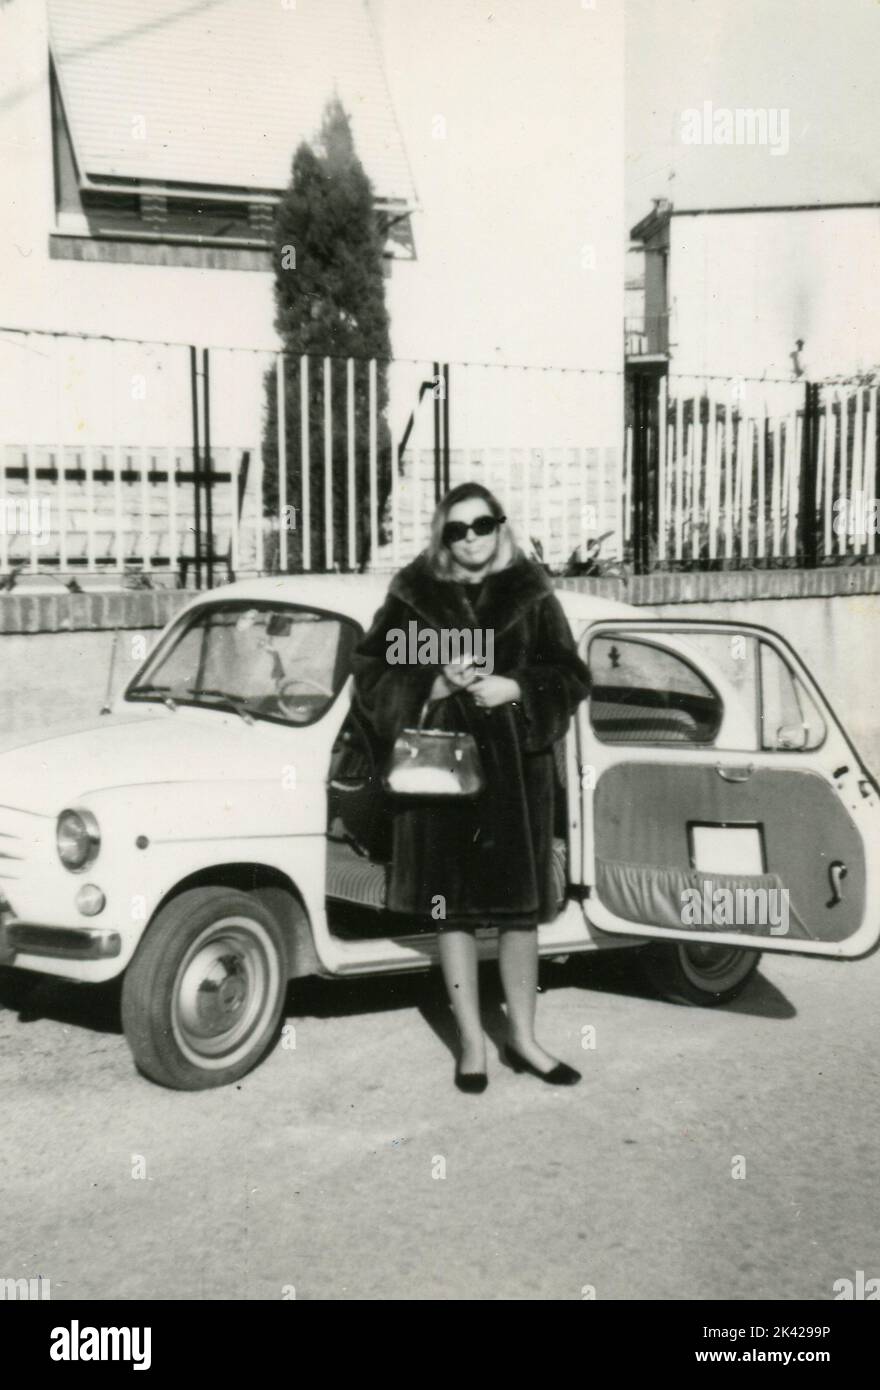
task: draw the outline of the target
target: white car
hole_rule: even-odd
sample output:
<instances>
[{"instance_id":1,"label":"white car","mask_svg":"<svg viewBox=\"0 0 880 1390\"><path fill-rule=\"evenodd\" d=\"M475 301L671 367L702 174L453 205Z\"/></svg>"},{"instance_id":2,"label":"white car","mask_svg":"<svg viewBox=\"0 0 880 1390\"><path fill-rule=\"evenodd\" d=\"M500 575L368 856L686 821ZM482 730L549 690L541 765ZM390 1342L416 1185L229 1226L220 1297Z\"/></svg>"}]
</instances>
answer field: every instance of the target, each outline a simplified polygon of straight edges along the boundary
<instances>
[{"instance_id":1,"label":"white car","mask_svg":"<svg viewBox=\"0 0 880 1390\"><path fill-rule=\"evenodd\" d=\"M10 737L0 744L0 963L88 984L123 975L121 1017L138 1069L160 1084L196 1090L240 1079L267 1052L278 1032L289 980L308 975L345 976L425 970L437 959L435 934L423 923L389 915L384 906L390 804L381 789L381 754L351 703L351 654L382 599L386 583L378 577L288 576L237 583L196 597L169 626L110 711L78 727ZM629 946L669 997L693 1003L724 1003L743 990L763 949L842 957L870 951L880 935L880 798L877 787L808 671L782 639L767 629L735 623L661 619L641 610L562 590L559 595L592 673L593 689L556 753L568 814L555 845L560 914L538 930L543 957ZM482 953L495 951L494 929L480 931Z\"/></svg>"}]
</instances>

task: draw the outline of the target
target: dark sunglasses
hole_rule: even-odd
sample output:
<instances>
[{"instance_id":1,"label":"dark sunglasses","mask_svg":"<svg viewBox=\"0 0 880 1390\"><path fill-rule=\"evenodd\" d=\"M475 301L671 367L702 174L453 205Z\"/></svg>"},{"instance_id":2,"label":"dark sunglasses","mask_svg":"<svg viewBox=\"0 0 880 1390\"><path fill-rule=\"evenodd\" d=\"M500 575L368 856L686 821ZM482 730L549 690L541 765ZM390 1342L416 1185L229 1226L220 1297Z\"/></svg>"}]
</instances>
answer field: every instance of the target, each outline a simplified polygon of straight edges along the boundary
<instances>
[{"instance_id":1,"label":"dark sunglasses","mask_svg":"<svg viewBox=\"0 0 880 1390\"><path fill-rule=\"evenodd\" d=\"M494 533L507 518L503 516L498 519L488 513L476 518L471 524L458 521L447 522L442 531L442 540L444 545L448 546L465 540L469 532L473 531L474 535L484 537Z\"/></svg>"}]
</instances>

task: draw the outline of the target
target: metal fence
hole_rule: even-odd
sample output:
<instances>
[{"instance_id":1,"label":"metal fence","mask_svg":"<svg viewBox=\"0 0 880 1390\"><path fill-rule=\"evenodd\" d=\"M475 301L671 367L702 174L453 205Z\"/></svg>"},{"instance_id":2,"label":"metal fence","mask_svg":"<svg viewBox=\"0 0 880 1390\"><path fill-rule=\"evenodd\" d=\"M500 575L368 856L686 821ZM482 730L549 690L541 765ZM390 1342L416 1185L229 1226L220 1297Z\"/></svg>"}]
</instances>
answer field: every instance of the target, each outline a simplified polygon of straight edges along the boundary
<instances>
[{"instance_id":1,"label":"metal fence","mask_svg":"<svg viewBox=\"0 0 880 1390\"><path fill-rule=\"evenodd\" d=\"M624 548L622 373L443 362L292 356L271 350L153 342L76 334L0 329L0 573L50 571L62 576L136 570L157 582L210 584L235 574L298 570L396 568L423 547L435 501L450 485L474 477L496 490L523 542L557 569L595 555L622 558Z\"/></svg>"},{"instance_id":2,"label":"metal fence","mask_svg":"<svg viewBox=\"0 0 880 1390\"><path fill-rule=\"evenodd\" d=\"M221 560L227 573L237 569L244 559L256 568L262 529L259 504L259 459L254 449L254 427L223 419L222 438L211 440L211 408L202 388L207 379L207 355L191 346L42 333L0 332L0 571L49 571L66 576L131 570L186 581L206 555Z\"/></svg>"},{"instance_id":3,"label":"metal fence","mask_svg":"<svg viewBox=\"0 0 880 1390\"><path fill-rule=\"evenodd\" d=\"M150 583L210 585L236 574L305 570L395 569L424 547L435 502L451 485L476 478L498 494L524 546L558 572L601 572L607 565L626 564L637 570L870 562L877 552L878 385L872 381L776 381L668 373L663 363L632 373L624 388L622 373L550 367L296 356L266 349L165 343L0 329L0 575L48 571L61 577L136 572Z\"/></svg>"},{"instance_id":4,"label":"metal fence","mask_svg":"<svg viewBox=\"0 0 880 1390\"><path fill-rule=\"evenodd\" d=\"M621 375L570 370L426 361L377 363L303 358L276 361L274 391L286 403L273 419L287 418L288 429L269 450L278 476L278 504L296 507L296 534L280 533L280 565L284 569L293 550L301 567L396 568L425 546L435 502L451 487L473 478L496 492L522 543L555 568L594 552L602 538L606 556L623 555ZM387 414L383 421L377 408L377 374L387 378ZM316 369L322 378L319 392L312 388Z\"/></svg>"},{"instance_id":5,"label":"metal fence","mask_svg":"<svg viewBox=\"0 0 880 1390\"><path fill-rule=\"evenodd\" d=\"M740 378L643 376L632 383L624 474L624 546L638 573L653 568L699 568L853 563L874 557L876 546L876 482L878 422L878 385L856 381L763 381Z\"/></svg>"}]
</instances>

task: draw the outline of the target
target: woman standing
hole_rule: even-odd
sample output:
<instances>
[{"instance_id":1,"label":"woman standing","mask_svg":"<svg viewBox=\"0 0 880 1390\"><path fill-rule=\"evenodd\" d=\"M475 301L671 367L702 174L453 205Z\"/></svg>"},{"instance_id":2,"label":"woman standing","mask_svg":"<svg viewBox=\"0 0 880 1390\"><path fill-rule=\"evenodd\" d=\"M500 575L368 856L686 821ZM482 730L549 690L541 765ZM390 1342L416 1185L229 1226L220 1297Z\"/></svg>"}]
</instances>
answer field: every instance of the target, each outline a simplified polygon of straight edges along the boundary
<instances>
[{"instance_id":1,"label":"woman standing","mask_svg":"<svg viewBox=\"0 0 880 1390\"><path fill-rule=\"evenodd\" d=\"M581 1074L549 1054L534 1037L538 970L537 925L552 919L558 910L552 870L555 776L553 744L566 734L572 712L590 689L588 671L578 657L568 623L546 573L518 550L498 500L481 484L467 482L452 490L437 506L427 549L393 578L385 602L354 656L356 699L388 751L402 728L415 726L425 702L430 704L429 726L472 733L479 749L487 787L474 801L415 801L395 810L388 904L391 911L427 918L438 928L440 961L462 1046L455 1081L462 1090L481 1091L487 1085L485 1040L480 1018L475 927L495 924L499 930L499 970L506 999L510 1036L503 1059L516 1070L530 1072L552 1084L574 1084ZM391 633L475 633L474 650L492 653L482 668L468 663L437 665L389 663Z\"/></svg>"}]
</instances>

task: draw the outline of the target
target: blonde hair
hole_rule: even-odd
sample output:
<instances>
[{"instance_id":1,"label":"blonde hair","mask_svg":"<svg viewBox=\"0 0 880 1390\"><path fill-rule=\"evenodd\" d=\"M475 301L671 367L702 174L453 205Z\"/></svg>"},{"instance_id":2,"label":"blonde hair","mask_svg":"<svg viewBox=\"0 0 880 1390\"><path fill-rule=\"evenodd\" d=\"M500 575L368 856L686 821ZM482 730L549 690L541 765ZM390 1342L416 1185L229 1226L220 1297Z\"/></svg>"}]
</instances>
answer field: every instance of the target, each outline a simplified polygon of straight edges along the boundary
<instances>
[{"instance_id":1,"label":"blonde hair","mask_svg":"<svg viewBox=\"0 0 880 1390\"><path fill-rule=\"evenodd\" d=\"M500 523L496 553L486 573L496 573L508 567L521 553L511 526L505 517L503 508L498 500L488 488L477 482L465 482L452 489L438 503L431 522L430 538L425 553L430 570L436 578L449 581L455 578L456 565L450 549L444 542L442 536L452 508L461 502L474 498L482 500L493 517Z\"/></svg>"}]
</instances>

